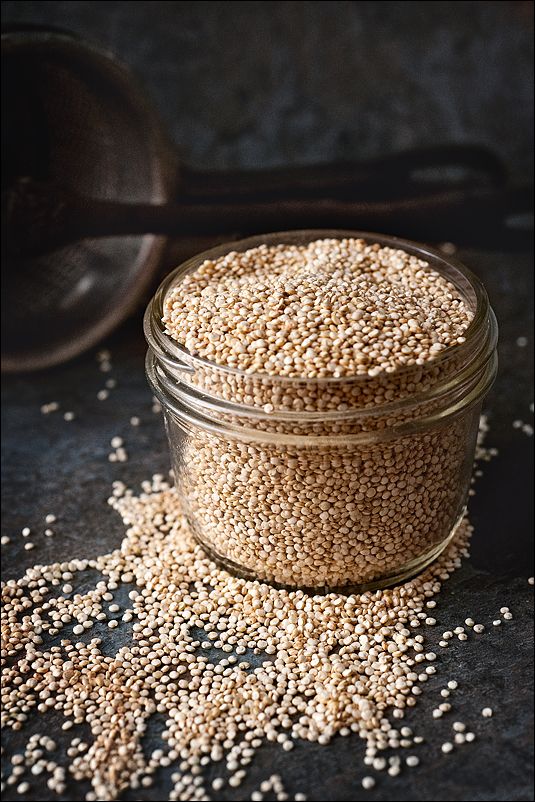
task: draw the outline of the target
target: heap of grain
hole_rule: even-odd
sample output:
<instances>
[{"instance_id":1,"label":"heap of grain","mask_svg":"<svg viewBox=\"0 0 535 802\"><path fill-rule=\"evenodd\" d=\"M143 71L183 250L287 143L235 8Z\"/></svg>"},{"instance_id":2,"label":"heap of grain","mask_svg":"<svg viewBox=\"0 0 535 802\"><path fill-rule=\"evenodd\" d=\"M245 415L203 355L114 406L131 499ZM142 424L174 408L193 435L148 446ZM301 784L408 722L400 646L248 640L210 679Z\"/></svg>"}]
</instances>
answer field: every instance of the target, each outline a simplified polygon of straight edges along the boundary
<instances>
[{"instance_id":1,"label":"heap of grain","mask_svg":"<svg viewBox=\"0 0 535 802\"><path fill-rule=\"evenodd\" d=\"M44 780L49 790L64 795L68 780L92 782L86 801L116 799L125 788L150 787L160 768L173 766L171 799L208 800L206 768L210 769L213 790L242 784L254 755L267 742L277 742L283 750L291 750L300 739L327 745L335 735L357 734L366 741L366 763L395 776L402 770L401 757L383 750L406 750L421 743L423 737L397 721L416 703L422 685L435 671L435 653L426 648L424 622L436 623L427 617L442 583L460 563L471 529L465 521L445 553L419 577L394 589L362 594L308 596L301 591L288 592L230 576L209 560L191 537L176 491L157 475L138 497L117 481L111 502L129 528L119 549L92 559L77 559L29 568L22 577L2 585L2 726L17 731L32 727L25 751L12 757L7 784L22 783L21 794ZM155 713L165 716L162 745L147 756L142 748L150 719ZM70 738L64 758L51 757L58 746L46 733L52 711L64 718L59 736ZM120 639L110 655L106 628L119 626ZM91 588L87 589L87 570L99 572ZM416 766L417 756L408 756L406 766Z\"/></svg>"},{"instance_id":2,"label":"heap of grain","mask_svg":"<svg viewBox=\"0 0 535 802\"><path fill-rule=\"evenodd\" d=\"M211 418L225 427L182 426L172 414L167 416L174 461L181 497L195 536L218 560L243 574L294 587L367 586L406 576L429 561L445 543L462 513L479 417L477 411L425 427L417 423L446 404L442 393L432 393L461 367L457 353L474 314L453 284L427 263L405 251L353 239L320 239L304 245L265 245L207 261L169 290L164 303L164 331L196 359L195 371L180 379L212 400Z\"/></svg>"}]
</instances>

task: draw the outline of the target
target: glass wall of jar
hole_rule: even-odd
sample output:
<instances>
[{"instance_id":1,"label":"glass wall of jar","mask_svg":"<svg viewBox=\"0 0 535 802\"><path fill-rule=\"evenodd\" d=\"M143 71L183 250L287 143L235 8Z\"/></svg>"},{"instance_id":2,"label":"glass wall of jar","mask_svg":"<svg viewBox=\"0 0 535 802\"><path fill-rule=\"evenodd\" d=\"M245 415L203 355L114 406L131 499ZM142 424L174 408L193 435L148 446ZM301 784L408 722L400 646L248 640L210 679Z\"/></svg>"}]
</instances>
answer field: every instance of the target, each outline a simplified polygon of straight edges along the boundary
<instances>
[{"instance_id":1,"label":"glass wall of jar","mask_svg":"<svg viewBox=\"0 0 535 802\"><path fill-rule=\"evenodd\" d=\"M307 231L272 234L231 243L201 254L177 268L164 280L148 307L144 322L148 344L147 377L154 393L162 403L177 488L193 536L216 561L234 573L288 587L316 591L377 589L409 578L436 558L453 536L465 510L472 469L481 404L496 375L497 325L482 284L463 265L425 246L390 237L359 232ZM309 379L243 372L194 356L166 333L162 321L165 295L206 260L265 244L305 244L318 238L358 238L415 254L451 282L474 314L463 343L447 348L427 363L373 376Z\"/></svg>"}]
</instances>

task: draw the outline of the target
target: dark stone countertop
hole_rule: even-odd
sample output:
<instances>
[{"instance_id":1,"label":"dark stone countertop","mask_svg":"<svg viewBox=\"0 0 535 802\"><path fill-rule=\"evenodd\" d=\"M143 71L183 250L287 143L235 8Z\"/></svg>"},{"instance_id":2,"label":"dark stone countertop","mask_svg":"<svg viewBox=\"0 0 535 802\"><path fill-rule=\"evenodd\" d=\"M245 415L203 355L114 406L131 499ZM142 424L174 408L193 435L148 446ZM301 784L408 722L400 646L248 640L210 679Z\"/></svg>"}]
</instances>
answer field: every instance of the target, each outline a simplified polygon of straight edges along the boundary
<instances>
[{"instance_id":1,"label":"dark stone countertop","mask_svg":"<svg viewBox=\"0 0 535 802\"><path fill-rule=\"evenodd\" d=\"M409 727L413 721L426 741L416 750L422 763L394 779L376 771L377 787L371 792L362 789L364 743L356 737L337 738L327 747L298 743L291 755L270 744L259 752L241 789L211 795L216 799L245 800L270 773L279 772L289 794L304 792L310 800L532 800L532 590L526 578L533 574L532 507L532 439L511 425L514 419L534 422L528 405L533 401L532 262L530 255L469 251L458 255L485 281L501 327L499 378L485 404L491 428L486 445L498 447L500 455L486 465L470 507L475 530L471 560L446 584L437 607L438 626L428 636L438 641L442 631L460 624L469 616L489 625L504 604L513 611L515 619L463 643L456 640L448 650L438 649L438 673L427 682L417 705L405 717ZM88 557L117 548L125 528L106 502L113 479L121 479L132 487L170 466L161 418L153 413L143 365L145 348L138 315L104 345L112 350L113 373L99 373L94 352L47 373L6 377L3 386L3 531L12 541L2 548L4 578L16 577L31 565L73 557ZM477 740L444 756L439 747L451 735L452 714L436 722L430 712L440 701L439 689L452 677L460 683L453 697L454 711L477 734ZM18 733L3 732L6 769L10 753L19 750L32 732L43 731L45 719L39 716ZM167 798L171 769L159 772L153 789L123 793L121 799L152 800ZM130 460L123 464L108 463L109 443L113 435L123 436ZM73 410L77 419L65 423L61 413L42 416L40 405L58 400L62 411ZM33 777L27 799L40 800L52 798L41 778ZM106 401L99 402L95 396L110 375L119 383ZM83 799L88 789L69 782L62 799ZM36 549L26 553L19 530L31 526ZM47 512L58 516L54 538L43 537ZM106 633L103 648L113 654L121 629ZM149 747L156 745L161 722L155 720L146 737ZM50 713L45 725L48 732L57 732L61 722ZM483 719L479 711L487 705L495 709L492 719ZM129 425L129 417L137 414L143 422L136 430ZM6 789L5 800L22 798L11 788ZM529 338L527 348L515 344L520 335Z\"/></svg>"}]
</instances>

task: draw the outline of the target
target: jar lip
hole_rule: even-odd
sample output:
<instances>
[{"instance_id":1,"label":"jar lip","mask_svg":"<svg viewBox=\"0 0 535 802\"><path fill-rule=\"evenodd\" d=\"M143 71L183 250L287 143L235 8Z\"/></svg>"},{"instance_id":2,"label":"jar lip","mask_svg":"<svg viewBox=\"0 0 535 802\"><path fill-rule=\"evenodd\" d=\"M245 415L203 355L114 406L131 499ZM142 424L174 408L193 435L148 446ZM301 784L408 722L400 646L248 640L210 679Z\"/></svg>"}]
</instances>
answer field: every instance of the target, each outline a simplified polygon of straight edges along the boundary
<instances>
[{"instance_id":1,"label":"jar lip","mask_svg":"<svg viewBox=\"0 0 535 802\"><path fill-rule=\"evenodd\" d=\"M400 249L427 261L432 269L451 268L457 271L475 295L475 315L464 333L465 342L446 347L437 356L421 365L403 365L390 372L383 371L373 377L375 381L385 378L392 379L428 367L438 367L452 358L468 352L486 324L490 307L487 293L480 279L460 261L424 244L384 234L360 231L312 229L274 232L225 243L197 254L179 265L164 278L148 306L144 318L144 329L147 342L156 352L165 351L166 361L174 367L192 372L197 368L203 368L211 371L249 381L256 379L275 384L279 383L289 387L309 383L322 386L339 385L369 381L371 377L366 374L336 377L332 376L314 378L303 376L281 376L258 372L249 372L217 363L191 353L164 331L162 323L163 305L167 293L177 276L186 275L206 260L218 258L234 250L244 251L265 244L288 244L309 242L315 239L362 239L373 244ZM452 283L453 278L446 276Z\"/></svg>"}]
</instances>

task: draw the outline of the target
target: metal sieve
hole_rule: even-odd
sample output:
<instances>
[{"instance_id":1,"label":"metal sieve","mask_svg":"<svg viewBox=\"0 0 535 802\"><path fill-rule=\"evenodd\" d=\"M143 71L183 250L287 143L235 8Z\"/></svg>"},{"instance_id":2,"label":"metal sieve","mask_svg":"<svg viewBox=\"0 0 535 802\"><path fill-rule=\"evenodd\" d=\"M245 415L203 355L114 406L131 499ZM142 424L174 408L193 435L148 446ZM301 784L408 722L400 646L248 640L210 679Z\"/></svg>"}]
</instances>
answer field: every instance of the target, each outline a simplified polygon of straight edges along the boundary
<instances>
[{"instance_id":1,"label":"metal sieve","mask_svg":"<svg viewBox=\"0 0 535 802\"><path fill-rule=\"evenodd\" d=\"M112 56L68 34L49 30L19 29L2 33L2 191L21 175L58 183L76 192L96 198L140 202L165 203L173 193L176 176L176 160L157 117L126 68ZM2 271L2 370L11 371L38 369L62 362L97 343L133 310L144 294L160 262L166 240L149 234L81 240L47 253L17 256L6 252L3 236Z\"/></svg>"}]
</instances>

